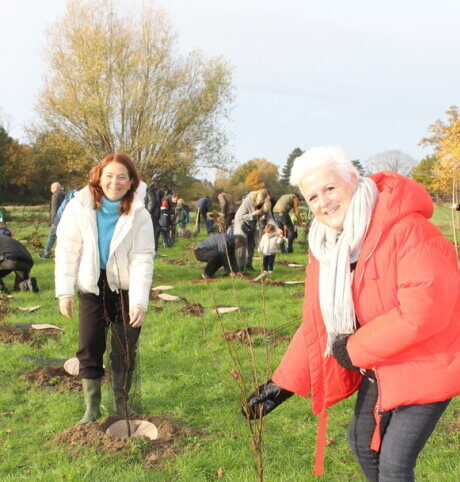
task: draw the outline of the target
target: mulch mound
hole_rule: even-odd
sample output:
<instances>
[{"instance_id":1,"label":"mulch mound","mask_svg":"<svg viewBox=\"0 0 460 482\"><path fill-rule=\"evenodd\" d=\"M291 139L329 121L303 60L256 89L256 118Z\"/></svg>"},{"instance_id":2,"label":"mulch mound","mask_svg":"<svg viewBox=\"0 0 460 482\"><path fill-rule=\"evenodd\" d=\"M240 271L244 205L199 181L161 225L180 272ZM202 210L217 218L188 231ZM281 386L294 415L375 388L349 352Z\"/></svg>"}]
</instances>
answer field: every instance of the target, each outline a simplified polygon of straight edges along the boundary
<instances>
[{"instance_id":1,"label":"mulch mound","mask_svg":"<svg viewBox=\"0 0 460 482\"><path fill-rule=\"evenodd\" d=\"M20 379L33 383L41 388L56 390L70 389L71 390L82 390L82 386L81 381L78 377L72 376L66 372L62 366L57 367L46 366L42 367L37 367L30 371L20 376Z\"/></svg>"},{"instance_id":2,"label":"mulch mound","mask_svg":"<svg viewBox=\"0 0 460 482\"><path fill-rule=\"evenodd\" d=\"M303 297L305 293L303 292L305 291L299 291L294 293L290 296L297 297Z\"/></svg>"},{"instance_id":3,"label":"mulch mound","mask_svg":"<svg viewBox=\"0 0 460 482\"><path fill-rule=\"evenodd\" d=\"M162 301L159 297L158 295L162 293L162 291L160 290L151 290L149 296L149 298L150 300L155 302Z\"/></svg>"},{"instance_id":4,"label":"mulch mound","mask_svg":"<svg viewBox=\"0 0 460 482\"><path fill-rule=\"evenodd\" d=\"M287 265L294 263L292 261L282 260L275 260L276 264L284 265L288 266Z\"/></svg>"},{"instance_id":5,"label":"mulch mound","mask_svg":"<svg viewBox=\"0 0 460 482\"><path fill-rule=\"evenodd\" d=\"M37 249L43 250L45 246L44 245L37 234L32 234L30 235L22 238L22 240L26 241L27 245L33 247Z\"/></svg>"},{"instance_id":6,"label":"mulch mound","mask_svg":"<svg viewBox=\"0 0 460 482\"><path fill-rule=\"evenodd\" d=\"M158 430L158 436L157 440L151 440L145 437L145 447L144 454L146 454L144 461L146 466L153 468L158 465L165 459L173 457L179 453L181 444L188 437L200 436L204 434L202 430L185 428L167 414L152 417L137 415L135 419L145 420L155 424ZM123 438L107 435L105 432L109 426L120 419L120 417L111 416L101 421L82 425L76 425L68 429L54 439L55 443L70 445L69 450L80 454L82 447L91 447L108 452L121 452L130 450L131 442L136 438Z\"/></svg>"},{"instance_id":7,"label":"mulch mound","mask_svg":"<svg viewBox=\"0 0 460 482\"><path fill-rule=\"evenodd\" d=\"M61 332L60 330L50 329L39 330L31 329L18 329L8 324L2 324L0 327L0 342L9 344L17 342L23 343L27 343L34 347L38 348L46 342L48 338L57 339Z\"/></svg>"},{"instance_id":8,"label":"mulch mound","mask_svg":"<svg viewBox=\"0 0 460 482\"><path fill-rule=\"evenodd\" d=\"M153 306L149 308L150 311L157 312L161 312L165 309L163 307Z\"/></svg>"},{"instance_id":9,"label":"mulch mound","mask_svg":"<svg viewBox=\"0 0 460 482\"><path fill-rule=\"evenodd\" d=\"M203 317L204 315L204 308L201 304L188 302L188 300L184 298L183 300L185 304L185 306L179 313L186 315L198 316Z\"/></svg>"},{"instance_id":10,"label":"mulch mound","mask_svg":"<svg viewBox=\"0 0 460 482\"><path fill-rule=\"evenodd\" d=\"M5 315L10 311L10 307L7 304L8 301L7 296L6 294L1 294L0 297L0 322L2 322L4 318Z\"/></svg>"},{"instance_id":11,"label":"mulch mound","mask_svg":"<svg viewBox=\"0 0 460 482\"><path fill-rule=\"evenodd\" d=\"M285 341L289 341L291 338L278 335L272 330L269 330L263 327L246 327L238 329L227 331L222 335L227 341L238 342L246 344L249 344L251 337L261 335L269 338L271 342L278 343Z\"/></svg>"},{"instance_id":12,"label":"mulch mound","mask_svg":"<svg viewBox=\"0 0 460 482\"><path fill-rule=\"evenodd\" d=\"M284 281L280 280L276 280L268 279L266 277L259 281L260 284L264 283L262 284L273 286L284 286Z\"/></svg>"}]
</instances>

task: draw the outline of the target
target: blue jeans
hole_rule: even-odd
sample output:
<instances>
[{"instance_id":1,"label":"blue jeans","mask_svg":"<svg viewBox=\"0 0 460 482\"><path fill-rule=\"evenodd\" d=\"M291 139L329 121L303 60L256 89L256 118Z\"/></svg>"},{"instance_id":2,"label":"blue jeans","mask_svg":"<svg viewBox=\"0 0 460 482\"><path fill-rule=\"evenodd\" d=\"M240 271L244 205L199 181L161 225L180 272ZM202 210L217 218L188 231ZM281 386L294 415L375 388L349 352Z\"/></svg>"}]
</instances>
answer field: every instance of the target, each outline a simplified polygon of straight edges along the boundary
<instances>
[{"instance_id":1,"label":"blue jeans","mask_svg":"<svg viewBox=\"0 0 460 482\"><path fill-rule=\"evenodd\" d=\"M51 251L55 242L57 238L56 231L57 228L53 225L51 228L48 239L46 245L44 249L44 254L48 257L51 253Z\"/></svg>"},{"instance_id":2,"label":"blue jeans","mask_svg":"<svg viewBox=\"0 0 460 482\"><path fill-rule=\"evenodd\" d=\"M370 444L375 427L374 410L378 394L378 388L376 383L372 383L368 378L364 378L359 390L353 418L348 429L348 439L354 455L368 481L375 482L409 482L414 481L414 470L417 458L429 438L442 414L448 405L450 400L426 404L400 406L382 414L380 431L382 438L380 452L376 452L370 449Z\"/></svg>"}]
</instances>

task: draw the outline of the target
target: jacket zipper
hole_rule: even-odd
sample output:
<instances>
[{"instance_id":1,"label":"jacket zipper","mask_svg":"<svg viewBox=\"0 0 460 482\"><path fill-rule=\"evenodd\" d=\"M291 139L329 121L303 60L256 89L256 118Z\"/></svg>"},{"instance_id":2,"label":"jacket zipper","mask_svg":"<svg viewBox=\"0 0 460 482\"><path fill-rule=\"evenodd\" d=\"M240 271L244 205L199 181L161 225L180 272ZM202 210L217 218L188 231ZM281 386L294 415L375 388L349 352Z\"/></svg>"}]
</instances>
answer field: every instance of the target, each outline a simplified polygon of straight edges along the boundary
<instances>
[{"instance_id":1,"label":"jacket zipper","mask_svg":"<svg viewBox=\"0 0 460 482\"><path fill-rule=\"evenodd\" d=\"M360 277L358 283L358 292L362 281L364 274L365 269L365 265L370 258L373 254L376 249L376 248L383 233L381 230L372 249L364 260L363 264L363 268L360 274Z\"/></svg>"}]
</instances>

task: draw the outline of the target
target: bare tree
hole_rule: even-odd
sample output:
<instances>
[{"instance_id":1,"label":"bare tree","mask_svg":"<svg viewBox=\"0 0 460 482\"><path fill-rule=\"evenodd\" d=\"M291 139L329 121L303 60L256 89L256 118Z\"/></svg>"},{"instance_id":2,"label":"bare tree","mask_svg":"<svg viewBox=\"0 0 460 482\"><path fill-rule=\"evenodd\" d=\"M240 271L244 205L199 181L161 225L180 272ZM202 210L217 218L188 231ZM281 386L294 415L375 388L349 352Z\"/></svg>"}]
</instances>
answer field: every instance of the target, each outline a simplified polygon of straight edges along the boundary
<instances>
[{"instance_id":1,"label":"bare tree","mask_svg":"<svg viewBox=\"0 0 460 482\"><path fill-rule=\"evenodd\" d=\"M186 174L199 166L218 167L225 164L227 138L220 122L227 117L232 98L231 70L222 58L205 58L203 54L195 51L182 58L175 51L175 34L165 13L148 2L138 18L122 15L116 11L116 0L68 0L65 14L52 25L48 32L47 58L49 67L37 107L41 120L47 129L59 128L70 137L86 146L97 159L111 152L124 151L133 157L141 170L159 176L172 170Z\"/></svg>"},{"instance_id":2,"label":"bare tree","mask_svg":"<svg viewBox=\"0 0 460 482\"><path fill-rule=\"evenodd\" d=\"M370 175L383 170L391 170L405 176L409 176L413 168L417 165L417 161L409 155L399 150L387 150L373 156L367 161L365 166L366 174Z\"/></svg>"}]
</instances>

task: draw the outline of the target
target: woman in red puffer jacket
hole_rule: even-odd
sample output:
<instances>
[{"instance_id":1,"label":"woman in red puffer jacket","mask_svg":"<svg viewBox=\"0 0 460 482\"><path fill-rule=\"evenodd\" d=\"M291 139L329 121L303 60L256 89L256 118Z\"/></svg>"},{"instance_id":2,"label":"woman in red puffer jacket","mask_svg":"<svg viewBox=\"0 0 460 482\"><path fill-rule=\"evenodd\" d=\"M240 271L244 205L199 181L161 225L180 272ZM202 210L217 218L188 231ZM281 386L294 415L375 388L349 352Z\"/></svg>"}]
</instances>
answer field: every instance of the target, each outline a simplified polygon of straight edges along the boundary
<instances>
[{"instance_id":1,"label":"woman in red puffer jacket","mask_svg":"<svg viewBox=\"0 0 460 482\"><path fill-rule=\"evenodd\" d=\"M317 452L316 475L321 474L327 415L326 408L359 390L354 414L348 433L351 448L367 479L373 481L413 480L413 471L418 456L452 397L460 393L460 307L458 262L455 248L429 220L433 212L433 203L425 189L413 181L391 171L384 171L367 178L361 177L342 149L330 146L311 149L295 160L290 183L299 186L315 218L309 233L310 263L307 268L303 321L272 378L249 398L245 411L248 417L263 416L294 393L311 398L314 414L320 414Z\"/></svg>"}]
</instances>

